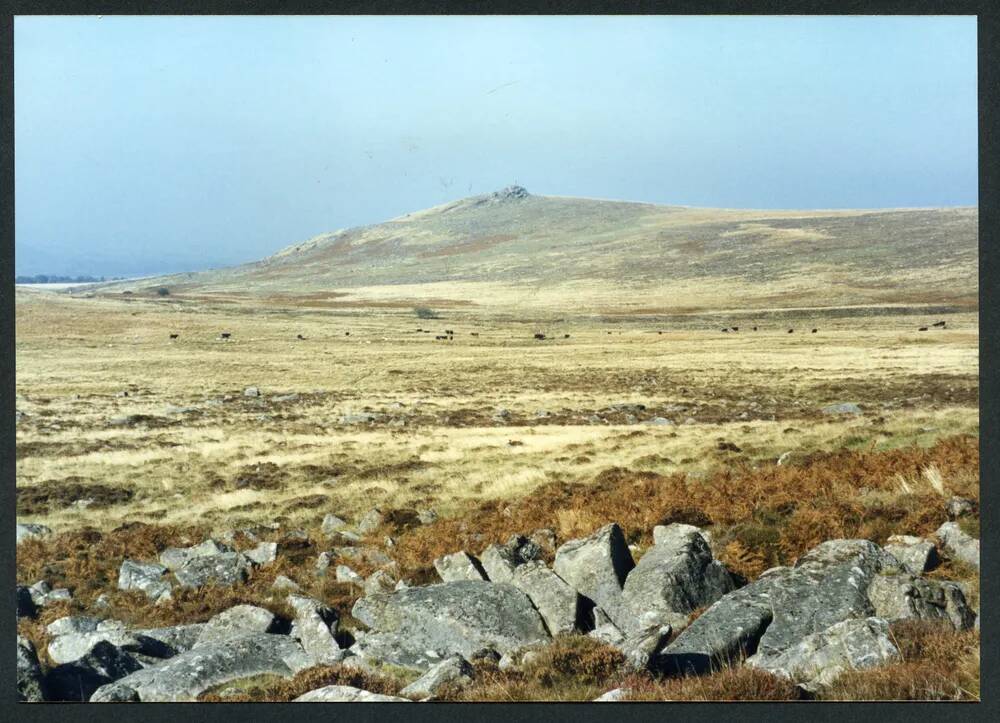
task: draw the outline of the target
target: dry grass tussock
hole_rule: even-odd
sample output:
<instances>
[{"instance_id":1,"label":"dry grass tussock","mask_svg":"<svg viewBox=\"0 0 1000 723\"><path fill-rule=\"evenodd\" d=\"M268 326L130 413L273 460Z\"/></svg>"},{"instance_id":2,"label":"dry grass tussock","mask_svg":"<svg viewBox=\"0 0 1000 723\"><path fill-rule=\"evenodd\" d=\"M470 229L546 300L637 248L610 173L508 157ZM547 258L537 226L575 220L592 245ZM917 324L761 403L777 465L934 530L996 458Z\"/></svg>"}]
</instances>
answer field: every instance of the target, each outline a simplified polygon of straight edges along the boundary
<instances>
[{"instance_id":1,"label":"dry grass tussock","mask_svg":"<svg viewBox=\"0 0 1000 723\"><path fill-rule=\"evenodd\" d=\"M219 686L204 693L198 697L198 702L289 702L309 691L332 685L345 685L384 695L397 695L404 684L390 676L370 673L338 665L308 668L287 679L274 676L262 676Z\"/></svg>"}]
</instances>

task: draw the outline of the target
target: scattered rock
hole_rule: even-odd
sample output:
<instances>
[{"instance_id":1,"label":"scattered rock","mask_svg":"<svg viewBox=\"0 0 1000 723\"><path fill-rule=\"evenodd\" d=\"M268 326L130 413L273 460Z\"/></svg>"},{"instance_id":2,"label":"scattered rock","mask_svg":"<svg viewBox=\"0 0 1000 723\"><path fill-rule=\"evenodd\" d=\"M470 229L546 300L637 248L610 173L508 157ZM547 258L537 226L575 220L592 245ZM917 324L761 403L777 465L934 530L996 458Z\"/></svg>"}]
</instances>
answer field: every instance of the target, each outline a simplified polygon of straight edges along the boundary
<instances>
[{"instance_id":1,"label":"scattered rock","mask_svg":"<svg viewBox=\"0 0 1000 723\"><path fill-rule=\"evenodd\" d=\"M244 389L243 396L256 398L261 396L261 393L258 387L251 386Z\"/></svg>"},{"instance_id":2,"label":"scattered rock","mask_svg":"<svg viewBox=\"0 0 1000 723\"><path fill-rule=\"evenodd\" d=\"M18 702L43 702L46 698L45 682L34 645L29 640L17 635L17 652L16 675Z\"/></svg>"},{"instance_id":3,"label":"scattered rock","mask_svg":"<svg viewBox=\"0 0 1000 723\"><path fill-rule=\"evenodd\" d=\"M118 582L118 589L123 590L139 589L155 602L164 599L168 599L171 595L172 586L169 580L164 577L167 572L167 567L153 563L143 563L125 558L120 568Z\"/></svg>"},{"instance_id":4,"label":"scattered rock","mask_svg":"<svg viewBox=\"0 0 1000 723\"><path fill-rule=\"evenodd\" d=\"M323 534L328 536L337 531L347 526L346 521L333 514L327 514L322 521L321 530Z\"/></svg>"},{"instance_id":5,"label":"scattered rock","mask_svg":"<svg viewBox=\"0 0 1000 723\"><path fill-rule=\"evenodd\" d=\"M85 702L91 699L94 692L104 686L142 669L142 665L131 655L107 641L100 641L85 655L73 661L56 666L46 675L46 686L52 700Z\"/></svg>"},{"instance_id":6,"label":"scattered rock","mask_svg":"<svg viewBox=\"0 0 1000 723\"><path fill-rule=\"evenodd\" d=\"M340 417L340 423L348 425L363 424L371 423L377 420L377 415L370 413L359 413L355 414L347 414Z\"/></svg>"},{"instance_id":7,"label":"scattered rock","mask_svg":"<svg viewBox=\"0 0 1000 723\"><path fill-rule=\"evenodd\" d=\"M152 640L157 642L164 648L164 652L159 657L171 657L180 653L186 652L194 648L207 624L208 623L194 623L196 624L181 625L150 629L141 629L134 631L135 636L141 640L146 641Z\"/></svg>"},{"instance_id":8,"label":"scattered rock","mask_svg":"<svg viewBox=\"0 0 1000 723\"><path fill-rule=\"evenodd\" d=\"M331 685L305 693L292 701L295 702L363 702L368 703L377 702L412 702L405 698L374 693L353 687L341 685Z\"/></svg>"},{"instance_id":9,"label":"scattered rock","mask_svg":"<svg viewBox=\"0 0 1000 723\"><path fill-rule=\"evenodd\" d=\"M653 417L644 423L651 426L672 426L673 422L667 418L661 417Z\"/></svg>"},{"instance_id":10,"label":"scattered rock","mask_svg":"<svg viewBox=\"0 0 1000 723\"><path fill-rule=\"evenodd\" d=\"M276 542L261 542L253 549L243 553L249 561L256 565L264 565L276 561L278 545Z\"/></svg>"},{"instance_id":11,"label":"scattered rock","mask_svg":"<svg viewBox=\"0 0 1000 723\"><path fill-rule=\"evenodd\" d=\"M375 507L363 516L357 525L358 531L363 535L367 535L373 532L381 526L384 522L385 518L382 512Z\"/></svg>"},{"instance_id":12,"label":"scattered rock","mask_svg":"<svg viewBox=\"0 0 1000 723\"><path fill-rule=\"evenodd\" d=\"M620 702L626 699L630 693L629 689L621 688L616 688L606 692L597 698L595 698L593 702Z\"/></svg>"},{"instance_id":13,"label":"scattered rock","mask_svg":"<svg viewBox=\"0 0 1000 723\"><path fill-rule=\"evenodd\" d=\"M114 683L99 688L91 699L93 703L131 696L129 689L143 702L193 701L199 694L212 687L237 679L266 674L288 677L314 663L297 642L288 636L258 633L190 650L173 657L154 667L136 671Z\"/></svg>"},{"instance_id":14,"label":"scattered rock","mask_svg":"<svg viewBox=\"0 0 1000 723\"><path fill-rule=\"evenodd\" d=\"M977 508L976 503L972 500L960 497L952 496L946 504L946 511L951 519L955 519L974 514Z\"/></svg>"},{"instance_id":15,"label":"scattered rock","mask_svg":"<svg viewBox=\"0 0 1000 723\"><path fill-rule=\"evenodd\" d=\"M365 582L363 577L347 565L336 565L336 581L343 583L351 583L361 585Z\"/></svg>"},{"instance_id":16,"label":"scattered rock","mask_svg":"<svg viewBox=\"0 0 1000 723\"><path fill-rule=\"evenodd\" d=\"M52 530L47 526L35 523L17 523L16 528L16 544L20 544L23 540L43 538L52 534Z\"/></svg>"},{"instance_id":17,"label":"scattered rock","mask_svg":"<svg viewBox=\"0 0 1000 723\"><path fill-rule=\"evenodd\" d=\"M584 596L600 606L620 630L628 628L633 617L623 601L622 588L627 576L635 566L621 529L617 524L612 523L603 527L588 537L567 542L556 550L554 567L557 574Z\"/></svg>"},{"instance_id":18,"label":"scattered rock","mask_svg":"<svg viewBox=\"0 0 1000 723\"><path fill-rule=\"evenodd\" d=\"M195 647L217 644L252 633L265 633L271 629L275 621L274 614L263 608L251 605L241 604L228 609L212 617L203 627Z\"/></svg>"},{"instance_id":19,"label":"scattered rock","mask_svg":"<svg viewBox=\"0 0 1000 723\"><path fill-rule=\"evenodd\" d=\"M329 552L321 552L318 556L315 566L318 575L324 575L332 562L334 556Z\"/></svg>"},{"instance_id":20,"label":"scattered rock","mask_svg":"<svg viewBox=\"0 0 1000 723\"><path fill-rule=\"evenodd\" d=\"M396 582L392 575L385 570L377 570L364 581L363 589L366 596L382 593L389 593L394 591L394 587Z\"/></svg>"},{"instance_id":21,"label":"scattered rock","mask_svg":"<svg viewBox=\"0 0 1000 723\"><path fill-rule=\"evenodd\" d=\"M821 413L831 415L838 414L861 414L862 410L856 403L841 403L827 406L822 408Z\"/></svg>"},{"instance_id":22,"label":"scattered rock","mask_svg":"<svg viewBox=\"0 0 1000 723\"><path fill-rule=\"evenodd\" d=\"M797 643L778 655L765 657L755 655L747 660L747 664L790 679L810 691L815 691L831 684L843 673L852 670L861 670L891 663L900 659L899 651L889 637L889 623L885 620L877 617L844 620L821 631L808 635Z\"/></svg>"},{"instance_id":23,"label":"scattered rock","mask_svg":"<svg viewBox=\"0 0 1000 723\"><path fill-rule=\"evenodd\" d=\"M159 555L160 564L172 571L176 571L183 567L191 560L198 557L215 556L224 553L233 552L232 548L210 539L197 545L186 548L168 548Z\"/></svg>"},{"instance_id":24,"label":"scattered rock","mask_svg":"<svg viewBox=\"0 0 1000 723\"><path fill-rule=\"evenodd\" d=\"M433 565L441 578L445 583L459 580L487 580L487 575L478 559L462 551L443 556L434 560Z\"/></svg>"},{"instance_id":25,"label":"scattered rock","mask_svg":"<svg viewBox=\"0 0 1000 723\"><path fill-rule=\"evenodd\" d=\"M335 639L339 622L338 616L335 610L312 598L297 594L290 594L286 600L294 610L296 615L293 624L292 636L299 640L305 652L318 664L327 664L341 660L344 654Z\"/></svg>"},{"instance_id":26,"label":"scattered rock","mask_svg":"<svg viewBox=\"0 0 1000 723\"><path fill-rule=\"evenodd\" d=\"M439 516L438 516L437 512L432 509L422 510L418 511L418 519L421 524L426 525L431 524L437 520Z\"/></svg>"},{"instance_id":27,"label":"scattered rock","mask_svg":"<svg viewBox=\"0 0 1000 723\"><path fill-rule=\"evenodd\" d=\"M922 579L905 573L874 576L867 591L876 616L892 621L905 619L940 620L948 621L957 631L972 628L977 616L968 606L963 593L956 583Z\"/></svg>"},{"instance_id":28,"label":"scattered rock","mask_svg":"<svg viewBox=\"0 0 1000 723\"><path fill-rule=\"evenodd\" d=\"M107 642L118 648L125 648L136 653L142 650L142 642L126 629L122 622L113 620L103 621L85 617L64 617L53 622L46 628L51 638L47 648L49 658L54 662L60 664L75 661L89 654L99 643Z\"/></svg>"},{"instance_id":29,"label":"scattered rock","mask_svg":"<svg viewBox=\"0 0 1000 723\"><path fill-rule=\"evenodd\" d=\"M696 609L713 603L734 588L733 580L723 564L715 560L706 539L697 527L680 523L674 523L667 526L657 526L654 530L655 543L642 557L636 567L629 572L623 587L623 599L634 615L630 629L645 629L652 625L669 625L677 631L686 627L688 616Z\"/></svg>"},{"instance_id":30,"label":"scattered rock","mask_svg":"<svg viewBox=\"0 0 1000 723\"><path fill-rule=\"evenodd\" d=\"M932 569L939 563L937 552L934 543L919 537L907 535L894 535L889 537L883 549L902 563L907 570L916 575Z\"/></svg>"},{"instance_id":31,"label":"scattered rock","mask_svg":"<svg viewBox=\"0 0 1000 723\"><path fill-rule=\"evenodd\" d=\"M636 631L614 644L625 656L628 662L637 670L646 670L669 639L672 632L670 625L653 625Z\"/></svg>"},{"instance_id":32,"label":"scattered rock","mask_svg":"<svg viewBox=\"0 0 1000 723\"><path fill-rule=\"evenodd\" d=\"M432 666L418 679L404 688L400 694L404 696L424 698L434 696L444 686L448 684L463 686L469 684L474 678L474 670L468 661L460 655L451 655L440 662Z\"/></svg>"},{"instance_id":33,"label":"scattered rock","mask_svg":"<svg viewBox=\"0 0 1000 723\"><path fill-rule=\"evenodd\" d=\"M541 616L550 635L570 633L576 630L582 613L581 599L577 591L539 560L532 560L516 567L511 578L511 583L527 595Z\"/></svg>"},{"instance_id":34,"label":"scattered rock","mask_svg":"<svg viewBox=\"0 0 1000 723\"><path fill-rule=\"evenodd\" d=\"M963 532L956 522L945 522L935 533L947 554L954 558L973 566L978 570L980 566L980 541Z\"/></svg>"},{"instance_id":35,"label":"scattered rock","mask_svg":"<svg viewBox=\"0 0 1000 723\"><path fill-rule=\"evenodd\" d=\"M425 669L434 662L426 657L431 650L440 658L453 653L458 653L471 660L475 653L487 647L501 653L549 640L542 619L525 594L510 585L466 580L400 590L394 593L361 598L353 607L352 615L373 630L358 643L360 655L408 667Z\"/></svg>"},{"instance_id":36,"label":"scattered rock","mask_svg":"<svg viewBox=\"0 0 1000 723\"><path fill-rule=\"evenodd\" d=\"M516 567L529 561L538 559L542 553L539 546L524 536L514 535L504 545L492 544L480 556L482 566L491 582L511 582Z\"/></svg>"},{"instance_id":37,"label":"scattered rock","mask_svg":"<svg viewBox=\"0 0 1000 723\"><path fill-rule=\"evenodd\" d=\"M298 591L301 587L293 580L284 575L277 575L272 585L273 589L281 591Z\"/></svg>"},{"instance_id":38,"label":"scattered rock","mask_svg":"<svg viewBox=\"0 0 1000 723\"><path fill-rule=\"evenodd\" d=\"M249 576L250 562L243 554L234 552L228 552L215 555L201 556L192 558L181 568L174 573L180 585L187 587L201 587L210 582L222 586L229 586L245 582Z\"/></svg>"}]
</instances>

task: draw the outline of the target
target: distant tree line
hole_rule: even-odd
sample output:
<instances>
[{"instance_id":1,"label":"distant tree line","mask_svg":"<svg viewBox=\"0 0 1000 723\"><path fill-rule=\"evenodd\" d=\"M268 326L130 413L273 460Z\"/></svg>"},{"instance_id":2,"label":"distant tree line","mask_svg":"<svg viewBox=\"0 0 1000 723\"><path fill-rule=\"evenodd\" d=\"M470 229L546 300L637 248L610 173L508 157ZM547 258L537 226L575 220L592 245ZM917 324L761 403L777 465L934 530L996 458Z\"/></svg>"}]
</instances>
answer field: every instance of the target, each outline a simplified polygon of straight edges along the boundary
<instances>
[{"instance_id":1,"label":"distant tree line","mask_svg":"<svg viewBox=\"0 0 1000 723\"><path fill-rule=\"evenodd\" d=\"M20 284L73 283L88 283L120 280L125 277L111 277L110 279L104 276L97 277L86 275L74 276L68 276L41 274L38 274L33 276L21 275L15 277L15 283Z\"/></svg>"}]
</instances>

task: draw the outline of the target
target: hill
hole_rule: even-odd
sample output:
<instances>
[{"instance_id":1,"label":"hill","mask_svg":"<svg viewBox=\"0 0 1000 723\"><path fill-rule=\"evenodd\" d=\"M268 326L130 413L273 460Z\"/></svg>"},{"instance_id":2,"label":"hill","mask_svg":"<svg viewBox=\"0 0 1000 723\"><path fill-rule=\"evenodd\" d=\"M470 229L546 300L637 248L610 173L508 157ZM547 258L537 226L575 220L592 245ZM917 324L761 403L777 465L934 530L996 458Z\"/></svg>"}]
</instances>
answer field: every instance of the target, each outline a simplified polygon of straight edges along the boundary
<instances>
[{"instance_id":1,"label":"hill","mask_svg":"<svg viewBox=\"0 0 1000 723\"><path fill-rule=\"evenodd\" d=\"M277 302L326 307L435 305L445 307L575 310L593 313L663 314L738 309L941 304L975 308L978 294L977 259L978 210L974 208L805 211L709 209L528 194L524 188L513 186L494 193L462 199L378 224L326 233L284 249L261 261L227 269L144 280L142 287L122 283L103 286L105 293L129 288L144 294L166 285L174 296L224 299L262 297Z\"/></svg>"}]
</instances>

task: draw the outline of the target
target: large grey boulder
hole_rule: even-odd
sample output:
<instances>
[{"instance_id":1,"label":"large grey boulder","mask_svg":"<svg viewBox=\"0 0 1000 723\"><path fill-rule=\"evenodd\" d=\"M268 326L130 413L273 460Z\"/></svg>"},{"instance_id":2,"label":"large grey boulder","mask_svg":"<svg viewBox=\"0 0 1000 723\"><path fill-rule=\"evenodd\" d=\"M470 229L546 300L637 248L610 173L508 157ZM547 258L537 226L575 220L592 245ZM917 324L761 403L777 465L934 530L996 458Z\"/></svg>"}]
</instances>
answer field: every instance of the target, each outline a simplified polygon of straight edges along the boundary
<instances>
[{"instance_id":1,"label":"large grey boulder","mask_svg":"<svg viewBox=\"0 0 1000 723\"><path fill-rule=\"evenodd\" d=\"M457 653L470 660L484 648L502 653L550 640L542 619L525 593L508 584L495 584L482 581L456 581L422 587L408 588L392 593L360 598L352 608L352 615L371 629L352 649L362 656L416 669L425 669L447 655Z\"/></svg>"},{"instance_id":2,"label":"large grey boulder","mask_svg":"<svg viewBox=\"0 0 1000 723\"><path fill-rule=\"evenodd\" d=\"M254 548L243 553L249 561L255 565L259 566L268 564L275 561L277 556L278 544L275 542L261 542Z\"/></svg>"},{"instance_id":3,"label":"large grey boulder","mask_svg":"<svg viewBox=\"0 0 1000 723\"><path fill-rule=\"evenodd\" d=\"M669 670L704 672L714 666L736 663L745 655L759 654L761 662L778 655L807 636L844 620L870 617L875 613L866 593L873 578L881 572L903 572L902 564L868 540L833 540L821 544L799 559L793 568L774 568L749 585L726 595L714 604L667 646L657 660L659 666Z\"/></svg>"},{"instance_id":4,"label":"large grey boulder","mask_svg":"<svg viewBox=\"0 0 1000 723\"><path fill-rule=\"evenodd\" d=\"M357 527L358 531L363 535L367 535L373 532L383 524L385 518L382 512L378 508L374 508L368 511L358 522Z\"/></svg>"},{"instance_id":5,"label":"large grey boulder","mask_svg":"<svg viewBox=\"0 0 1000 723\"><path fill-rule=\"evenodd\" d=\"M132 655L106 641L100 641L84 656L71 662L59 665L50 670L46 678L46 686L51 699L62 701L75 701L84 702L90 699L93 693L101 687L141 670L142 666Z\"/></svg>"},{"instance_id":6,"label":"large grey boulder","mask_svg":"<svg viewBox=\"0 0 1000 723\"><path fill-rule=\"evenodd\" d=\"M657 527L656 543L643 555L638 564L627 576L623 589L623 599L635 618L630 629L643 628L658 624L669 624L675 631L686 627L689 614L696 609L713 603L735 588L732 578L723 564L714 559L707 541L698 528L690 525L676 523L665 527Z\"/></svg>"},{"instance_id":7,"label":"large grey boulder","mask_svg":"<svg viewBox=\"0 0 1000 723\"><path fill-rule=\"evenodd\" d=\"M670 625L653 625L635 631L620 641L614 644L625 656L629 664L637 670L644 670L650 668L652 662L667 642L672 632Z\"/></svg>"},{"instance_id":8,"label":"large grey boulder","mask_svg":"<svg viewBox=\"0 0 1000 723\"><path fill-rule=\"evenodd\" d=\"M894 535L889 537L883 549L900 561L909 572L918 575L935 567L939 561L934 543L923 538L909 535Z\"/></svg>"},{"instance_id":9,"label":"large grey boulder","mask_svg":"<svg viewBox=\"0 0 1000 723\"><path fill-rule=\"evenodd\" d=\"M307 692L292 701L295 702L412 702L405 698L374 693L350 686L332 685Z\"/></svg>"},{"instance_id":10,"label":"large grey boulder","mask_svg":"<svg viewBox=\"0 0 1000 723\"><path fill-rule=\"evenodd\" d=\"M52 531L50 528L44 525L35 523L16 523L16 544L20 544L23 541L30 539L39 539L51 535Z\"/></svg>"},{"instance_id":11,"label":"large grey boulder","mask_svg":"<svg viewBox=\"0 0 1000 723\"><path fill-rule=\"evenodd\" d=\"M165 658L193 649L197 643L207 623L190 624L149 629L138 629L134 631L134 635L145 643L143 652L150 653L149 640L159 644L161 652L157 656Z\"/></svg>"},{"instance_id":12,"label":"large grey boulder","mask_svg":"<svg viewBox=\"0 0 1000 723\"><path fill-rule=\"evenodd\" d=\"M154 602L169 599L171 595L172 586L170 582L165 576L168 570L165 566L152 563L144 563L125 558L120 568L118 582L118 589L123 590L129 590L136 589L142 591Z\"/></svg>"},{"instance_id":13,"label":"large grey boulder","mask_svg":"<svg viewBox=\"0 0 1000 723\"><path fill-rule=\"evenodd\" d=\"M550 634L554 636L559 634L570 633L577 629L579 620L582 615L582 601L577 591L551 570L540 560L534 560L516 566L510 583L527 595L541 616Z\"/></svg>"},{"instance_id":14,"label":"large grey boulder","mask_svg":"<svg viewBox=\"0 0 1000 723\"><path fill-rule=\"evenodd\" d=\"M341 660L345 656L335 639L339 622L338 616L335 610L308 596L297 594L290 594L286 599L295 612L295 618L293 622L292 637L297 638L305 651L317 664L327 664Z\"/></svg>"},{"instance_id":15,"label":"large grey boulder","mask_svg":"<svg viewBox=\"0 0 1000 723\"><path fill-rule=\"evenodd\" d=\"M940 620L947 622L958 631L972 628L977 616L968 606L961 588L953 582L922 579L907 573L876 575L869 585L868 596L876 616L892 621L905 619Z\"/></svg>"},{"instance_id":16,"label":"large grey boulder","mask_svg":"<svg viewBox=\"0 0 1000 723\"><path fill-rule=\"evenodd\" d=\"M191 560L197 557L213 556L234 551L230 546L218 542L213 539L208 539L197 545L185 548L168 548L160 553L159 560L162 565L172 571L176 571L183 567Z\"/></svg>"},{"instance_id":17,"label":"large grey boulder","mask_svg":"<svg viewBox=\"0 0 1000 723\"><path fill-rule=\"evenodd\" d=\"M946 553L953 558L979 569L980 565L980 541L963 532L956 522L946 522L934 533L941 542Z\"/></svg>"},{"instance_id":18,"label":"large grey boulder","mask_svg":"<svg viewBox=\"0 0 1000 723\"><path fill-rule=\"evenodd\" d=\"M72 596L67 589L63 588L53 589L45 580L41 580L28 588L33 603L38 607L42 607L53 602L65 600L71 600Z\"/></svg>"},{"instance_id":19,"label":"large grey boulder","mask_svg":"<svg viewBox=\"0 0 1000 723\"><path fill-rule=\"evenodd\" d=\"M193 701L198 695L212 687L238 679L267 674L288 677L314 664L311 657L307 656L298 642L287 636L262 633L256 633L214 644L198 647L169 659L154 667L138 670L110 685L106 685L96 691L90 701L97 702L114 700L135 695L143 702Z\"/></svg>"},{"instance_id":20,"label":"large grey boulder","mask_svg":"<svg viewBox=\"0 0 1000 723\"><path fill-rule=\"evenodd\" d=\"M197 556L190 559L179 569L175 571L175 576L181 585L187 587L198 588L210 583L221 586L230 586L245 582L248 579L251 565L248 559L240 553L234 552L228 552L215 555Z\"/></svg>"},{"instance_id":21,"label":"large grey boulder","mask_svg":"<svg viewBox=\"0 0 1000 723\"><path fill-rule=\"evenodd\" d=\"M446 685L466 685L474 680L474 670L470 663L460 655L452 655L432 666L419 678L407 686L401 691L401 695L409 697L426 698L436 695L439 690Z\"/></svg>"},{"instance_id":22,"label":"large grey boulder","mask_svg":"<svg viewBox=\"0 0 1000 723\"><path fill-rule=\"evenodd\" d=\"M17 642L16 683L19 702L40 702L45 700L45 682L34 645L28 640L18 635Z\"/></svg>"},{"instance_id":23,"label":"large grey boulder","mask_svg":"<svg viewBox=\"0 0 1000 723\"><path fill-rule=\"evenodd\" d=\"M241 604L228 609L214 616L205 623L194 647L202 647L223 642L230 639L241 637L247 634L269 632L275 622L275 615L268 610L254 605Z\"/></svg>"},{"instance_id":24,"label":"large grey boulder","mask_svg":"<svg viewBox=\"0 0 1000 723\"><path fill-rule=\"evenodd\" d=\"M511 582L516 568L525 563L539 559L541 555L541 550L540 546L526 537L519 535L514 535L503 545L496 544L490 545L480 556L482 566L491 582Z\"/></svg>"},{"instance_id":25,"label":"large grey boulder","mask_svg":"<svg viewBox=\"0 0 1000 723\"><path fill-rule=\"evenodd\" d=\"M617 524L612 523L603 527L588 537L567 542L557 549L554 564L555 572L581 594L601 607L618 627L624 629L631 627L633 617L623 599L622 588L628 575L635 565L621 529Z\"/></svg>"},{"instance_id":26,"label":"large grey boulder","mask_svg":"<svg viewBox=\"0 0 1000 723\"><path fill-rule=\"evenodd\" d=\"M333 514L327 514L324 518L321 525L321 532L325 535L330 535L347 526L346 521Z\"/></svg>"},{"instance_id":27,"label":"large grey boulder","mask_svg":"<svg viewBox=\"0 0 1000 723\"><path fill-rule=\"evenodd\" d=\"M436 558L433 563L436 570L444 582L451 582L461 580L486 580L487 576L479 560L463 551Z\"/></svg>"},{"instance_id":28,"label":"large grey boulder","mask_svg":"<svg viewBox=\"0 0 1000 723\"><path fill-rule=\"evenodd\" d=\"M143 651L143 642L125 628L124 623L112 620L96 622L91 618L61 618L48 626L47 630L51 637L47 650L49 657L57 664L68 663L79 659L89 654L99 643L106 642L118 648L122 648L135 652ZM87 621L71 627L72 621Z\"/></svg>"},{"instance_id":29,"label":"large grey boulder","mask_svg":"<svg viewBox=\"0 0 1000 723\"><path fill-rule=\"evenodd\" d=\"M842 673L852 670L861 670L888 664L900 659L899 651L890 638L888 622L881 618L872 617L846 620L807 636L778 655L763 657L756 655L749 658L747 664L790 679L807 690L816 691L833 683Z\"/></svg>"}]
</instances>

